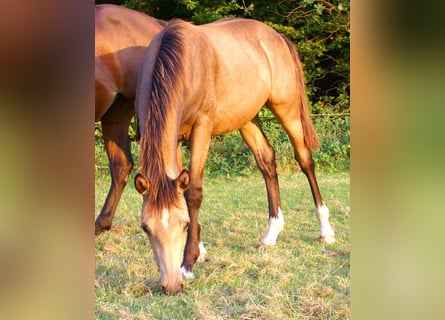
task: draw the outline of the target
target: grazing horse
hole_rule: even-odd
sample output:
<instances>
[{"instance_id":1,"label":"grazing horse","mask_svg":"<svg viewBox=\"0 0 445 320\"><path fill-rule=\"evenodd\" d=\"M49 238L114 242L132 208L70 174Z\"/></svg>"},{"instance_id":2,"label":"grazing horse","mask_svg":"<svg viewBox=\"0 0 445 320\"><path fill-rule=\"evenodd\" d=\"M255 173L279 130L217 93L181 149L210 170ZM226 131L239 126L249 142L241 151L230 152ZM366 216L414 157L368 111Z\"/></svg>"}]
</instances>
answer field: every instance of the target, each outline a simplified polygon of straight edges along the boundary
<instances>
[{"instance_id":1,"label":"grazing horse","mask_svg":"<svg viewBox=\"0 0 445 320\"><path fill-rule=\"evenodd\" d=\"M329 211L323 202L316 179L311 149L318 147L318 140L308 112L302 66L293 44L285 37L261 22L243 19L225 19L213 23L197 26L178 20L172 20L152 41L145 54L139 75L136 103L136 110L141 133L140 167L135 179L135 187L143 196L141 226L148 235L161 276L161 286L164 292L175 293L183 290L185 278L193 277L192 268L200 254L200 226L198 222L198 213L203 199L202 184L204 166L212 136L225 134L235 130L240 130L242 137L252 151L258 166L264 177L268 196L269 214L269 227L262 241L263 245L274 245L278 236L284 225L274 151L264 135L259 122L258 113L265 103L287 132L294 150L295 158L301 167L309 182L315 204L315 212L320 224L320 238L328 243L334 242L334 233L328 221ZM176 151L180 140L189 140L191 154L189 170L183 170L177 160Z\"/></svg>"},{"instance_id":2,"label":"grazing horse","mask_svg":"<svg viewBox=\"0 0 445 320\"><path fill-rule=\"evenodd\" d=\"M166 23L136 11L119 6L107 4L108 5L96 5L95 11L95 121L101 121L104 142L109 161L112 180L110 189L104 205L95 223L95 235L110 229L115 211L133 166L128 131L131 119L135 115L134 102L136 94L136 85L139 68L146 48L152 39L162 28Z\"/></svg>"}]
</instances>

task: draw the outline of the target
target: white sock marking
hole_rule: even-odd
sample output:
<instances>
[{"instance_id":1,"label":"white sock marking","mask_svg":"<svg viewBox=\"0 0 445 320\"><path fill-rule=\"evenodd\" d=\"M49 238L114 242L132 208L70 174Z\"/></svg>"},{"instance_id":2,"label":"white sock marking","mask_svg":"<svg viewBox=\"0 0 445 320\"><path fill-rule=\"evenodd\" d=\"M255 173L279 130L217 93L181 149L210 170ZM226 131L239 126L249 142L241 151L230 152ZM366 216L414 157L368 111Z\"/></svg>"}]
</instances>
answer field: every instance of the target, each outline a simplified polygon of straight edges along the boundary
<instances>
[{"instance_id":1,"label":"white sock marking","mask_svg":"<svg viewBox=\"0 0 445 320\"><path fill-rule=\"evenodd\" d=\"M189 280L194 278L194 273L191 271L187 271L184 267L183 265L181 268L181 273L184 279Z\"/></svg>"},{"instance_id":2,"label":"white sock marking","mask_svg":"<svg viewBox=\"0 0 445 320\"><path fill-rule=\"evenodd\" d=\"M329 211L328 207L324 204L323 205L315 209L315 213L319 221L320 225L320 239L325 242L329 244L335 242L335 233L332 228L329 222Z\"/></svg>"},{"instance_id":3,"label":"white sock marking","mask_svg":"<svg viewBox=\"0 0 445 320\"><path fill-rule=\"evenodd\" d=\"M279 209L278 207L278 214L276 218L269 218L269 227L267 232L263 239L262 238L261 243L264 245L268 245L272 246L276 244L276 240L280 232L283 230L284 226L284 219L283 214L280 207Z\"/></svg>"},{"instance_id":4,"label":"white sock marking","mask_svg":"<svg viewBox=\"0 0 445 320\"><path fill-rule=\"evenodd\" d=\"M194 273L191 271L187 271L183 265L181 268L181 273L183 277L185 280L189 280L194 279ZM200 255L197 260L197 262L204 262L207 252L202 243L201 241L199 244Z\"/></svg>"},{"instance_id":5,"label":"white sock marking","mask_svg":"<svg viewBox=\"0 0 445 320\"><path fill-rule=\"evenodd\" d=\"M206 258L207 252L202 242L199 243L199 248L200 254L197 260L198 263L204 262Z\"/></svg>"}]
</instances>

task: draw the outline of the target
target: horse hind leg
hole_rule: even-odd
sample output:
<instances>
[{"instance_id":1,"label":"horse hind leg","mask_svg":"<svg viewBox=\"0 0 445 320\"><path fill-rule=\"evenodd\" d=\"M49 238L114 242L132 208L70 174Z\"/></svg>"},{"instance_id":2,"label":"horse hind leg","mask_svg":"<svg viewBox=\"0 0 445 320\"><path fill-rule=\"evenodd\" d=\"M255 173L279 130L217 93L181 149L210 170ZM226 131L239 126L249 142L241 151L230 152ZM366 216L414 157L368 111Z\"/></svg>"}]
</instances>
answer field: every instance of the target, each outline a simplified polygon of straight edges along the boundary
<instances>
[{"instance_id":1,"label":"horse hind leg","mask_svg":"<svg viewBox=\"0 0 445 320\"><path fill-rule=\"evenodd\" d=\"M132 116L134 115L134 108L132 103L123 97L118 97L117 99L101 119L103 137L107 154L109 161L109 165L112 181L105 203L100 213L95 222L95 234L97 235L102 232L110 229L115 212L133 166L133 160L131 155L130 142L128 134L128 130Z\"/></svg>"},{"instance_id":2,"label":"horse hind leg","mask_svg":"<svg viewBox=\"0 0 445 320\"><path fill-rule=\"evenodd\" d=\"M277 237L284 227L284 218L281 209L281 202L279 190L278 178L276 170L276 162L275 153L272 147L266 138L259 123L258 116L256 118L241 128L240 127L240 132L244 140L251 150L255 158L257 164L264 178L268 197L269 213L269 226L265 236L260 242L264 245L275 245Z\"/></svg>"},{"instance_id":3,"label":"horse hind leg","mask_svg":"<svg viewBox=\"0 0 445 320\"><path fill-rule=\"evenodd\" d=\"M285 108L270 107L275 114L285 129L288 135L294 150L294 155L296 160L299 164L309 183L313 197L315 206L315 213L320 225L320 240L329 244L335 242L335 234L329 222L329 209L324 203L322 199L315 173L314 163L311 152L304 141L303 126L296 113L287 111L289 110Z\"/></svg>"}]
</instances>

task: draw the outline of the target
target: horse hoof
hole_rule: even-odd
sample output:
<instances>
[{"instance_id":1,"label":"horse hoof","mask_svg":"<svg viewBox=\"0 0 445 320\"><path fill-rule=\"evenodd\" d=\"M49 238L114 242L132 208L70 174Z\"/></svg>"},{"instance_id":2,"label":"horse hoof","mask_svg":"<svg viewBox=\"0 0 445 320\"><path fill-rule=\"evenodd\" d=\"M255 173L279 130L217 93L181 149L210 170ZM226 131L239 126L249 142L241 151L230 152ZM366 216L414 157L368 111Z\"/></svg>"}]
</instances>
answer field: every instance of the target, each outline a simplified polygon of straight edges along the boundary
<instances>
[{"instance_id":1,"label":"horse hoof","mask_svg":"<svg viewBox=\"0 0 445 320\"><path fill-rule=\"evenodd\" d=\"M184 279L189 280L194 278L194 273L192 271L188 271L183 265L181 268L181 272Z\"/></svg>"},{"instance_id":2,"label":"horse hoof","mask_svg":"<svg viewBox=\"0 0 445 320\"><path fill-rule=\"evenodd\" d=\"M276 241L271 239L263 238L261 241L261 245L266 246L275 246L276 242Z\"/></svg>"},{"instance_id":3,"label":"horse hoof","mask_svg":"<svg viewBox=\"0 0 445 320\"><path fill-rule=\"evenodd\" d=\"M98 235L105 231L107 231L111 229L111 226L107 226L103 227L96 224L95 227L95 235Z\"/></svg>"},{"instance_id":4,"label":"horse hoof","mask_svg":"<svg viewBox=\"0 0 445 320\"><path fill-rule=\"evenodd\" d=\"M331 244L335 242L335 235L327 235L325 236L320 236L320 242L323 243L323 242L327 244Z\"/></svg>"}]
</instances>

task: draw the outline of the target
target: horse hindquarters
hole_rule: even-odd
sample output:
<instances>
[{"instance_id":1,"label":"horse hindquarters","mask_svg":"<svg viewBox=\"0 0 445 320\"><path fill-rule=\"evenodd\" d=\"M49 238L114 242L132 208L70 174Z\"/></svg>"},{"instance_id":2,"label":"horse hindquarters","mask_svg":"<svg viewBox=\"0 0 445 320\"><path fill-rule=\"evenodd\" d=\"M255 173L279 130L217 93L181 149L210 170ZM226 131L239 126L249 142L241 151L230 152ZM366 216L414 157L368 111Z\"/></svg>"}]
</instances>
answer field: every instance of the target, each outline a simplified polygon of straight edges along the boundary
<instances>
[{"instance_id":1,"label":"horse hindquarters","mask_svg":"<svg viewBox=\"0 0 445 320\"><path fill-rule=\"evenodd\" d=\"M282 37L288 48L295 66L294 73L289 74L289 68L279 67L282 72L287 72L289 77L295 79L287 83L281 82L283 87L288 86L288 93L287 98L282 90L279 99L270 99L268 106L280 122L288 135L294 150L294 156L308 180L314 200L315 208L315 212L320 224L320 239L328 243L335 242L335 234L330 225L329 220L329 210L324 203L319 188L315 173L314 162L312 157L311 150L317 148L319 144L315 129L309 115L309 112L305 90L304 74L300 60L292 42L284 36Z\"/></svg>"}]
</instances>

